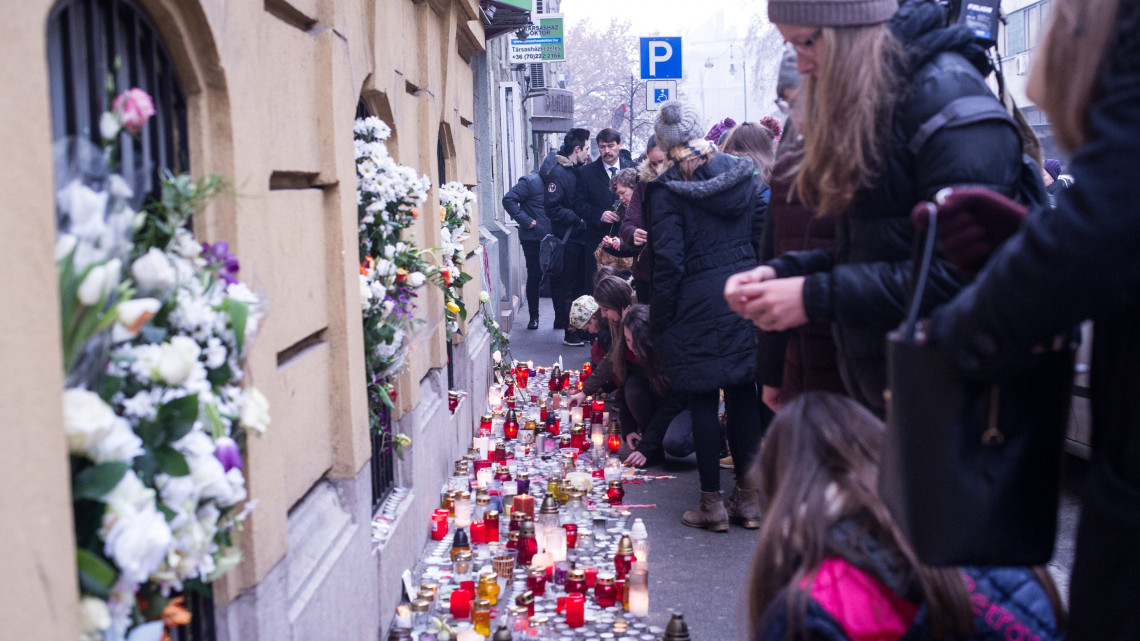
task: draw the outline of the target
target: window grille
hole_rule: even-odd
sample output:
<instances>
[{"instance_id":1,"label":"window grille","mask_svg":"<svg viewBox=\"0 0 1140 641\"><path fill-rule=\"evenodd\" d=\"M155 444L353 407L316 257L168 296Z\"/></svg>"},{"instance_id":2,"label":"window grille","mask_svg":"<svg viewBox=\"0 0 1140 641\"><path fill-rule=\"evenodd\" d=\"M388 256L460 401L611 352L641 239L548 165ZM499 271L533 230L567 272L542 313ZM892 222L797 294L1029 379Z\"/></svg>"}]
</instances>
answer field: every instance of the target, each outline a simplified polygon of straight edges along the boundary
<instances>
[{"instance_id":1,"label":"window grille","mask_svg":"<svg viewBox=\"0 0 1140 641\"><path fill-rule=\"evenodd\" d=\"M191 623L173 628L171 636L172 641L214 641L217 637L215 626L214 605L211 586L205 585L201 591L194 589L188 589L182 594L185 598L184 607L192 613Z\"/></svg>"},{"instance_id":2,"label":"window grille","mask_svg":"<svg viewBox=\"0 0 1140 641\"><path fill-rule=\"evenodd\" d=\"M390 411L385 405L371 410L378 415L377 420L373 425L371 440L372 446L372 485L373 511L378 510L394 486L395 464L391 439L386 437L392 430Z\"/></svg>"},{"instance_id":3,"label":"window grille","mask_svg":"<svg viewBox=\"0 0 1140 641\"><path fill-rule=\"evenodd\" d=\"M138 137L120 133L121 172L143 194L157 198L160 191L159 172L164 168L176 173L189 171L187 103L171 59L155 26L134 0L61 0L50 14L48 24L48 55L53 134L53 139L74 136L87 138L97 144L101 143L98 124L101 113L110 110L114 94L136 86L154 98L156 113Z\"/></svg>"}]
</instances>

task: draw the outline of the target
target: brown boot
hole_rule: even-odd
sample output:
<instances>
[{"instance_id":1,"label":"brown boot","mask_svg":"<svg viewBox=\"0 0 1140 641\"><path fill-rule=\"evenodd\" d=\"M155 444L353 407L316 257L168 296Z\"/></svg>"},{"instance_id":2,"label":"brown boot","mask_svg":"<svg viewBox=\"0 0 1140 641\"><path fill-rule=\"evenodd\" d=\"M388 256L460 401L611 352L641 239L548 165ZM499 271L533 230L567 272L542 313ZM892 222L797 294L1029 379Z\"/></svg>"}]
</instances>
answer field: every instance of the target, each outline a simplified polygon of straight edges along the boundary
<instances>
[{"instance_id":1,"label":"brown boot","mask_svg":"<svg viewBox=\"0 0 1140 641\"><path fill-rule=\"evenodd\" d=\"M744 487L738 484L728 502L727 513L731 522L738 524L747 529L758 529L762 523L762 517L758 489Z\"/></svg>"},{"instance_id":2,"label":"brown boot","mask_svg":"<svg viewBox=\"0 0 1140 641\"><path fill-rule=\"evenodd\" d=\"M686 511L682 517L683 523L688 526L698 528L704 528L714 532L726 532L729 526L728 516L723 501L723 492L717 492L701 492L699 509L692 511Z\"/></svg>"}]
</instances>

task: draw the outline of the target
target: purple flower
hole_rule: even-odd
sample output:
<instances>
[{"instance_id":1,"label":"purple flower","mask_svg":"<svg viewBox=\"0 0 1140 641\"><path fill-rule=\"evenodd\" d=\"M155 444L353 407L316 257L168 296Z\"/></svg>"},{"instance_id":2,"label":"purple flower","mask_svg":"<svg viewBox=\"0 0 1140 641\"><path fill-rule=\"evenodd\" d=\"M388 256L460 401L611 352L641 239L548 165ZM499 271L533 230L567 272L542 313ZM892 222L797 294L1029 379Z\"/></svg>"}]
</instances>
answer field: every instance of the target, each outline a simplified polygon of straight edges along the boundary
<instances>
[{"instance_id":1,"label":"purple flower","mask_svg":"<svg viewBox=\"0 0 1140 641\"><path fill-rule=\"evenodd\" d=\"M228 242L224 241L220 241L211 246L209 243L203 243L203 252L209 265L218 266L218 276L224 280L228 284L233 284L237 282L236 274L240 269L240 263L238 259L229 252Z\"/></svg>"},{"instance_id":2,"label":"purple flower","mask_svg":"<svg viewBox=\"0 0 1140 641\"><path fill-rule=\"evenodd\" d=\"M241 470L243 467L243 462L239 446L231 437L223 436L215 440L215 457L222 463L223 467L226 472L234 468Z\"/></svg>"}]
</instances>

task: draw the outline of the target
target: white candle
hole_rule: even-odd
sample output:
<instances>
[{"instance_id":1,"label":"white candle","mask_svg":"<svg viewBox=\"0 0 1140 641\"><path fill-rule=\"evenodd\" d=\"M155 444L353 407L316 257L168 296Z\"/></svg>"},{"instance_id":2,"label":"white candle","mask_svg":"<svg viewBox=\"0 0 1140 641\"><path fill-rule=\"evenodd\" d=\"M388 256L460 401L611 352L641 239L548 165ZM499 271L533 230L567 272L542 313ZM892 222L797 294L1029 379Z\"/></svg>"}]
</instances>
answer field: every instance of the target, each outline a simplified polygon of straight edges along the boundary
<instances>
[{"instance_id":1,"label":"white candle","mask_svg":"<svg viewBox=\"0 0 1140 641\"><path fill-rule=\"evenodd\" d=\"M532 556L531 568L540 568L544 569L553 565L554 560L551 554L547 553L539 553Z\"/></svg>"},{"instance_id":2,"label":"white candle","mask_svg":"<svg viewBox=\"0 0 1140 641\"><path fill-rule=\"evenodd\" d=\"M479 451L481 459L487 459L489 453L490 441L489 437L475 437L473 440L473 446Z\"/></svg>"},{"instance_id":3,"label":"white candle","mask_svg":"<svg viewBox=\"0 0 1140 641\"><path fill-rule=\"evenodd\" d=\"M396 627L410 629L412 624L410 607L406 605L399 605L397 608L396 618L395 623Z\"/></svg>"},{"instance_id":4,"label":"white candle","mask_svg":"<svg viewBox=\"0 0 1140 641\"><path fill-rule=\"evenodd\" d=\"M483 468L476 472L476 486L479 488L486 488L489 483L493 480L493 474L491 468Z\"/></svg>"},{"instance_id":5,"label":"white candle","mask_svg":"<svg viewBox=\"0 0 1140 641\"><path fill-rule=\"evenodd\" d=\"M576 406L570 409L571 423L577 423L582 422L583 418L583 408L580 406Z\"/></svg>"},{"instance_id":6,"label":"white candle","mask_svg":"<svg viewBox=\"0 0 1140 641\"><path fill-rule=\"evenodd\" d=\"M503 389L497 384L492 384L488 390L488 404L490 411L494 412L502 409L503 397Z\"/></svg>"},{"instance_id":7,"label":"white candle","mask_svg":"<svg viewBox=\"0 0 1140 641\"><path fill-rule=\"evenodd\" d=\"M476 632L473 628L466 628L459 631L456 637L456 641L483 641L484 637Z\"/></svg>"},{"instance_id":8,"label":"white candle","mask_svg":"<svg viewBox=\"0 0 1140 641\"><path fill-rule=\"evenodd\" d=\"M635 562L632 566L628 579L629 601L629 611L632 616L643 617L648 616L649 604L649 592L647 563L641 562Z\"/></svg>"},{"instance_id":9,"label":"white candle","mask_svg":"<svg viewBox=\"0 0 1140 641\"><path fill-rule=\"evenodd\" d=\"M546 549L554 562L565 561L567 556L567 547L566 532L560 525L547 531L545 541Z\"/></svg>"}]
</instances>

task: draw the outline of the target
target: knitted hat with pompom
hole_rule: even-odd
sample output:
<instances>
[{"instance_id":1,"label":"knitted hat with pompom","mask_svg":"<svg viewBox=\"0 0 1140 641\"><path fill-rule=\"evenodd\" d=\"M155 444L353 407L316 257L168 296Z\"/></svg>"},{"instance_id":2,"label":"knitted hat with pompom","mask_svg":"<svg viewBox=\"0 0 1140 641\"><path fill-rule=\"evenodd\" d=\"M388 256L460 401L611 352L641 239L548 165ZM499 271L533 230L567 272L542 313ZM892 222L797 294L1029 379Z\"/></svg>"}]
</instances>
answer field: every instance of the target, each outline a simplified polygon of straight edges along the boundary
<instances>
[{"instance_id":1,"label":"knitted hat with pompom","mask_svg":"<svg viewBox=\"0 0 1140 641\"><path fill-rule=\"evenodd\" d=\"M813 26L844 27L876 24L888 21L899 9L899 0L768 0L768 20L775 24L783 24Z\"/></svg>"},{"instance_id":2,"label":"knitted hat with pompom","mask_svg":"<svg viewBox=\"0 0 1140 641\"><path fill-rule=\"evenodd\" d=\"M666 152L678 146L693 140L704 139L705 135L700 116L695 110L678 100L672 100L665 103L660 109L655 124L655 132L659 147Z\"/></svg>"}]
</instances>

